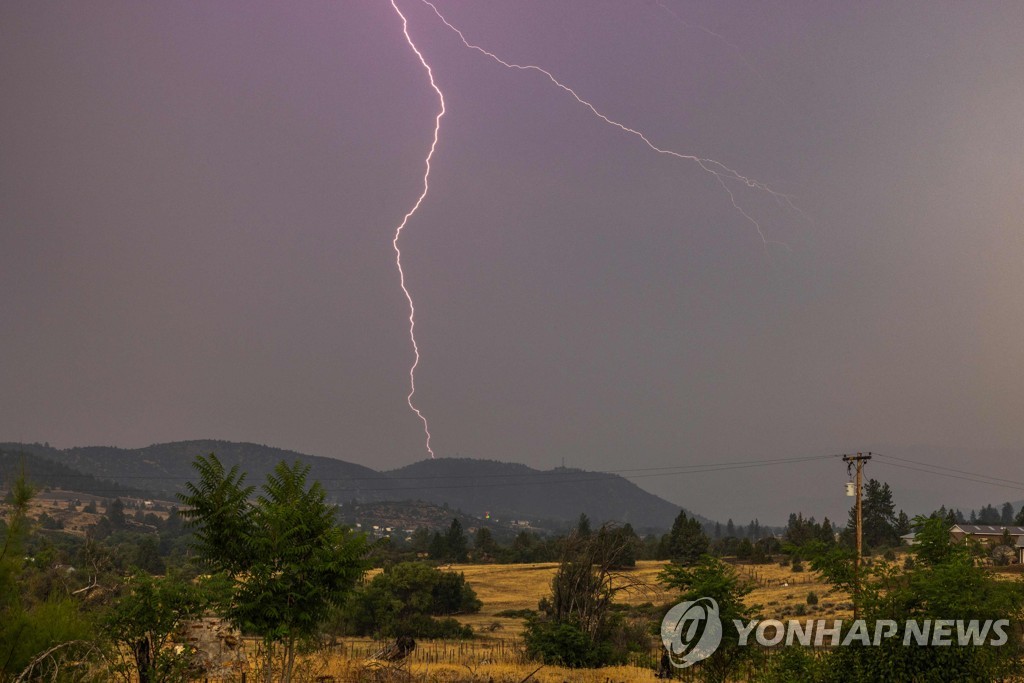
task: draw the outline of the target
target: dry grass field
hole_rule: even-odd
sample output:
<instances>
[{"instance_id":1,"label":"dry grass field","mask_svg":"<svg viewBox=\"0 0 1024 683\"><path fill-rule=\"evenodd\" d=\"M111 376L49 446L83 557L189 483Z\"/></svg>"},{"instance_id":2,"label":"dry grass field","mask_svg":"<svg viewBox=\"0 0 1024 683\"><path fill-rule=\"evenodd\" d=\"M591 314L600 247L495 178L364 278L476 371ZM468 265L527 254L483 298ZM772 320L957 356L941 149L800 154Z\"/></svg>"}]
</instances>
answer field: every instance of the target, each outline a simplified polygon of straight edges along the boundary
<instances>
[{"instance_id":1,"label":"dry grass field","mask_svg":"<svg viewBox=\"0 0 1024 683\"><path fill-rule=\"evenodd\" d=\"M454 565L445 569L463 573L483 603L480 613L458 617L461 622L472 626L479 636L472 641L422 641L404 664L398 668L373 662L371 657L385 644L365 639L346 639L333 648L330 657L317 667L320 674L333 676L339 681L481 682L518 683L536 670L529 680L541 683L627 683L656 680L652 668L637 666L608 667L594 670L575 670L546 666L537 670L538 664L524 659L521 642L524 619L496 616L506 610L536 609L538 600L548 594L557 563L516 565ZM788 618L805 609L807 618L841 618L848 615L848 596L828 593L828 586L812 571L792 572L790 568L772 565L737 565L737 571L755 586L748 598L749 605L761 605L761 615L767 618ZM658 586L657 577L665 562L645 561L624 573L623 583L638 584L639 588L620 594L620 601L632 604L669 604L676 597ZM814 591L820 600L817 606L807 605L807 593ZM652 637L652 654L658 651Z\"/></svg>"},{"instance_id":2,"label":"dry grass field","mask_svg":"<svg viewBox=\"0 0 1024 683\"><path fill-rule=\"evenodd\" d=\"M462 572L483 603L481 613L458 618L486 638L505 639L518 636L522 629L523 619L495 616L505 610L536 609L538 601L549 592L550 583L557 569L557 563L516 565L453 565L449 570ZM755 587L747 599L748 605L761 605L761 613L767 618L781 618L795 615L802 605L808 616L841 618L849 614L848 595L829 593L829 587L814 571L794 572L777 564L761 565L737 565L735 570ZM639 588L620 594L619 601L631 604L652 603L656 605L671 603L676 596L660 587L656 577L666 563L659 561L640 561L635 569L625 571L623 582L638 584ZM807 595L813 591L819 599L818 606L807 605Z\"/></svg>"}]
</instances>

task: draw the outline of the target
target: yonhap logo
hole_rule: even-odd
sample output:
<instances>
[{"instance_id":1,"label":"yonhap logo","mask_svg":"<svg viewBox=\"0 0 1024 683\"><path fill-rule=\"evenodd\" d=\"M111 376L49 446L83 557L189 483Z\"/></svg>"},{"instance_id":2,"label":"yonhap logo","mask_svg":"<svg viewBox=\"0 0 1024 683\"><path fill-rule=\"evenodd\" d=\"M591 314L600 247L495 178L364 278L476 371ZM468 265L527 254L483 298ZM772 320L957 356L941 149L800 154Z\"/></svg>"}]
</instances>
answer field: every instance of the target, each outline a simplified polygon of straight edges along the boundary
<instances>
[{"instance_id":1,"label":"yonhap logo","mask_svg":"<svg viewBox=\"0 0 1024 683\"><path fill-rule=\"evenodd\" d=\"M678 668L686 668L711 656L722 642L722 625L717 602L713 598L703 597L693 601L683 602L672 607L664 617L661 628L661 637L673 665Z\"/></svg>"}]
</instances>

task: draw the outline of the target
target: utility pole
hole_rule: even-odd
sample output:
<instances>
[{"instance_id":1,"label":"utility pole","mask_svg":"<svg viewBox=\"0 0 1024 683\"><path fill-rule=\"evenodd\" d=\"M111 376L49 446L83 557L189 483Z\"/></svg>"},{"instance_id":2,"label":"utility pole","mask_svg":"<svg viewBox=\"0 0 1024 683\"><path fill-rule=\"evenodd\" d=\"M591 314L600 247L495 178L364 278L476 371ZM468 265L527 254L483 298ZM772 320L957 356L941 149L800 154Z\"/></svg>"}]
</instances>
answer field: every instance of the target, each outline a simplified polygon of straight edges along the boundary
<instances>
[{"instance_id":1,"label":"utility pole","mask_svg":"<svg viewBox=\"0 0 1024 683\"><path fill-rule=\"evenodd\" d=\"M849 455L843 455L843 461L847 463L849 471L852 466L856 466L856 481L855 485L856 505L855 519L856 523L856 551L854 569L854 620L858 618L859 614L860 580L860 571L862 555L862 475L864 464L873 457L870 452L866 455L859 453L855 456Z\"/></svg>"}]
</instances>

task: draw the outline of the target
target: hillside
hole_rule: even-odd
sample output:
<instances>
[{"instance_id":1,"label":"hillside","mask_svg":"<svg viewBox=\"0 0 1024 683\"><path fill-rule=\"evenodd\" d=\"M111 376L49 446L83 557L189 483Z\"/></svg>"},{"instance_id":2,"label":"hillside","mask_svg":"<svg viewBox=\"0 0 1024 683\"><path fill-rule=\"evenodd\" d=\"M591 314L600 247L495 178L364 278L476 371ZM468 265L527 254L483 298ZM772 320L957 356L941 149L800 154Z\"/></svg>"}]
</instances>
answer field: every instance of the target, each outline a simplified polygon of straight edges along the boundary
<instances>
[{"instance_id":1,"label":"hillside","mask_svg":"<svg viewBox=\"0 0 1024 683\"><path fill-rule=\"evenodd\" d=\"M421 461L386 473L393 485L392 494L408 491L423 500L438 503L446 502L461 509L477 513L487 511L500 518L575 520L582 511L596 523L607 521L630 523L637 529L669 527L681 508L646 491L624 478L617 475L565 468L542 471L521 464L463 458L457 459L446 458Z\"/></svg>"},{"instance_id":2,"label":"hillside","mask_svg":"<svg viewBox=\"0 0 1024 683\"><path fill-rule=\"evenodd\" d=\"M140 497L147 496L149 492L107 480L101 479L57 461L27 452L0 448L0 489L5 489L21 472L23 468L30 483L36 486L43 486L79 492L105 498L120 497Z\"/></svg>"},{"instance_id":3,"label":"hillside","mask_svg":"<svg viewBox=\"0 0 1024 683\"><path fill-rule=\"evenodd\" d=\"M369 468L335 459L313 456L257 444L210 440L198 440L156 444L138 449L125 449L114 447L78 447L61 450L36 444L0 444L0 449L11 451L21 450L127 486L168 494L181 491L185 482L195 477L191 463L196 456L214 453L228 467L238 465L247 475L247 483L261 483L274 466L283 460L290 462L298 460L311 465L310 476L320 481L334 499L341 501L348 499L362 489L376 490L384 476Z\"/></svg>"},{"instance_id":4,"label":"hillside","mask_svg":"<svg viewBox=\"0 0 1024 683\"><path fill-rule=\"evenodd\" d=\"M110 447L80 447L61 450L38 444L0 444L0 450L22 451L131 488L173 495L195 475L190 464L196 455L214 453L229 467L238 464L248 474L247 483L259 484L278 462L298 460L311 465L310 477L321 481L330 499L337 503L419 500L482 516L487 512L502 519L542 520L565 524L573 522L584 511L595 524L606 521L629 522L638 530L669 528L680 507L646 491L618 475L563 468L541 471L519 464L465 458L426 460L384 473L357 464L255 444L209 440L157 444L138 449Z\"/></svg>"}]
</instances>

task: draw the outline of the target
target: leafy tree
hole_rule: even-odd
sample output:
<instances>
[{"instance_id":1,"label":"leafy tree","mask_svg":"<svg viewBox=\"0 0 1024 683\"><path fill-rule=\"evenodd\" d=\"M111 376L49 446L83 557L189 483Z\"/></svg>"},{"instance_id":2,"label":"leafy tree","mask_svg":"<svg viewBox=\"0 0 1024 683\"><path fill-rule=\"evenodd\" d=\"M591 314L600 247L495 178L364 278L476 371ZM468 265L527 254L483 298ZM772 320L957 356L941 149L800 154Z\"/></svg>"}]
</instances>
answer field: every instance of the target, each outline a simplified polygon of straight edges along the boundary
<instances>
[{"instance_id":1,"label":"leafy tree","mask_svg":"<svg viewBox=\"0 0 1024 683\"><path fill-rule=\"evenodd\" d=\"M166 570L166 564L160 556L158 538L152 535L147 535L140 538L136 544L133 561L133 565L139 569L151 574L163 574Z\"/></svg>"},{"instance_id":2,"label":"leafy tree","mask_svg":"<svg viewBox=\"0 0 1024 683\"><path fill-rule=\"evenodd\" d=\"M589 537L592 532L591 524L589 518L585 513L581 513L578 519L576 529L576 534L581 538Z\"/></svg>"},{"instance_id":3,"label":"leafy tree","mask_svg":"<svg viewBox=\"0 0 1024 683\"><path fill-rule=\"evenodd\" d=\"M804 518L802 513L791 513L783 536L785 552L791 554L809 544L821 543L827 545L835 544L834 530L827 516L820 525L815 521L814 517Z\"/></svg>"},{"instance_id":4,"label":"leafy tree","mask_svg":"<svg viewBox=\"0 0 1024 683\"><path fill-rule=\"evenodd\" d=\"M453 519L444 538L445 544L445 559L454 562L465 562L467 559L468 547L468 542L462 526L458 519Z\"/></svg>"},{"instance_id":5,"label":"leafy tree","mask_svg":"<svg viewBox=\"0 0 1024 683\"><path fill-rule=\"evenodd\" d=\"M159 579L141 571L125 578L120 591L103 620L104 633L117 645L116 652L122 656L129 654L138 683L164 683L188 680L191 660L187 652L179 653L167 646L172 636L183 623L201 615L208 603L207 594L197 585L174 574Z\"/></svg>"},{"instance_id":6,"label":"leafy tree","mask_svg":"<svg viewBox=\"0 0 1024 683\"><path fill-rule=\"evenodd\" d=\"M185 507L180 513L193 535L192 548L203 563L215 572L223 572L233 577L245 572L253 561L252 553L245 543L255 532L249 499L255 488L244 485L246 474L240 473L237 464L227 471L217 457L211 453L209 457L199 456L192 463L199 476L199 482L186 482L186 494L178 496Z\"/></svg>"},{"instance_id":7,"label":"leafy tree","mask_svg":"<svg viewBox=\"0 0 1024 683\"><path fill-rule=\"evenodd\" d=\"M1000 517L1000 521L999 523L1006 526L1013 525L1014 521L1014 508L1013 504L1009 502L1005 502L1001 508Z\"/></svg>"},{"instance_id":8,"label":"leafy tree","mask_svg":"<svg viewBox=\"0 0 1024 683\"><path fill-rule=\"evenodd\" d=\"M895 532L898 538L912 532L912 525L909 516L901 509L897 517L894 527Z\"/></svg>"},{"instance_id":9,"label":"leafy tree","mask_svg":"<svg viewBox=\"0 0 1024 683\"><path fill-rule=\"evenodd\" d=\"M15 678L41 653L54 648L87 642L92 635L90 625L73 601L55 592L45 591L48 595L40 596L24 589L39 578L40 569L25 564L25 543L29 540L30 522L27 509L35 493L23 470L10 483L8 498L8 515L0 535L0 680Z\"/></svg>"},{"instance_id":10,"label":"leafy tree","mask_svg":"<svg viewBox=\"0 0 1024 683\"><path fill-rule=\"evenodd\" d=\"M631 589L636 581L629 575L615 570L622 565L623 555L630 552L631 538L606 525L597 532L584 537L574 532L565 541L558 570L552 580L550 597L543 598L538 605L540 614L529 619L524 637L529 655L548 663L570 666L597 666L625 661L628 650L638 645L628 635L629 630L620 615L611 613L612 600L619 591Z\"/></svg>"},{"instance_id":11,"label":"leafy tree","mask_svg":"<svg viewBox=\"0 0 1024 683\"><path fill-rule=\"evenodd\" d=\"M118 498L116 498L106 506L105 515L114 529L124 529L127 525L127 519L124 510L124 503Z\"/></svg>"},{"instance_id":12,"label":"leafy tree","mask_svg":"<svg viewBox=\"0 0 1024 683\"><path fill-rule=\"evenodd\" d=\"M462 574L445 572L421 562L406 562L390 566L355 593L343 610L340 630L351 635L376 635L384 637L470 637L473 632L453 619L436 619L432 617L479 612L481 604Z\"/></svg>"},{"instance_id":13,"label":"leafy tree","mask_svg":"<svg viewBox=\"0 0 1024 683\"><path fill-rule=\"evenodd\" d=\"M1020 621L1024 613L1024 584L1019 581L1002 581L975 561L975 550L971 545L952 541L944 514L928 518L918 517L914 520L917 532L911 551L914 561L901 568L887 563L878 563L862 568L858 603L862 617L868 621L868 631L873 633L877 619L890 619L900 623L910 620L936 619L965 620L1008 619L1013 627L1008 643L1000 647L961 646L956 644L946 647L904 646L900 638L883 640L879 647L838 647L828 654L827 676L815 680L845 681L894 680L1014 680L1022 674ZM854 584L851 554L840 549L814 558L814 564L836 588L852 592Z\"/></svg>"},{"instance_id":14,"label":"leafy tree","mask_svg":"<svg viewBox=\"0 0 1024 683\"><path fill-rule=\"evenodd\" d=\"M694 518L688 518L685 512L681 510L677 516L670 531L668 544L669 558L675 563L684 565L693 563L709 551L709 540L698 520Z\"/></svg>"},{"instance_id":15,"label":"leafy tree","mask_svg":"<svg viewBox=\"0 0 1024 683\"><path fill-rule=\"evenodd\" d=\"M280 681L290 683L294 670L298 644L311 641L331 611L349 595L365 570L367 546L365 536L355 535L337 524L332 507L326 504L324 490L318 481L307 487L308 465L279 463L268 477L253 505L247 501L252 487L243 487L244 477L234 468L227 472L214 454L197 458L194 464L201 478L197 484L188 486L181 500L189 509L183 512L195 534L194 549L199 560L213 569L225 572L233 581L232 597L225 608L227 616L242 630L260 636L264 653L263 675L268 683L272 680L277 645L282 647Z\"/></svg>"},{"instance_id":16,"label":"leafy tree","mask_svg":"<svg viewBox=\"0 0 1024 683\"><path fill-rule=\"evenodd\" d=\"M413 551L417 553L427 553L430 545L431 537L429 530L425 527L419 527L413 532L410 544Z\"/></svg>"},{"instance_id":17,"label":"leafy tree","mask_svg":"<svg viewBox=\"0 0 1024 683\"><path fill-rule=\"evenodd\" d=\"M599 531L599 542L605 545L607 552L614 554L616 564L614 568L620 568L635 567L637 559L642 547L642 542L631 525L627 523L621 527L603 526Z\"/></svg>"},{"instance_id":18,"label":"leafy tree","mask_svg":"<svg viewBox=\"0 0 1024 683\"><path fill-rule=\"evenodd\" d=\"M497 544L489 528L485 527L479 527L474 538L474 550L476 551L477 559L483 559L493 556L497 548Z\"/></svg>"},{"instance_id":19,"label":"leafy tree","mask_svg":"<svg viewBox=\"0 0 1024 683\"><path fill-rule=\"evenodd\" d=\"M864 544L871 548L896 546L899 542L899 535L896 530L897 518L891 489L888 484L871 478L865 486L862 501L862 531ZM844 535L850 545L854 542L856 523L856 508L852 507L850 511L848 526Z\"/></svg>"},{"instance_id":20,"label":"leafy tree","mask_svg":"<svg viewBox=\"0 0 1024 683\"><path fill-rule=\"evenodd\" d=\"M734 619L749 620L760 610L760 606L747 606L743 598L753 590L730 566L711 556L704 555L691 567L668 565L659 575L659 582L667 588L679 591L678 601L691 601L703 597L713 598L717 602L723 626L722 643L711 657L698 664L700 673L705 681L726 681L742 662L756 654L756 648L739 646L739 635L735 628L730 628Z\"/></svg>"},{"instance_id":21,"label":"leafy tree","mask_svg":"<svg viewBox=\"0 0 1024 683\"><path fill-rule=\"evenodd\" d=\"M442 536L440 532L435 531L430 541L428 548L428 553L431 558L440 561L442 561L446 559L448 555L448 547L443 536Z\"/></svg>"}]
</instances>

